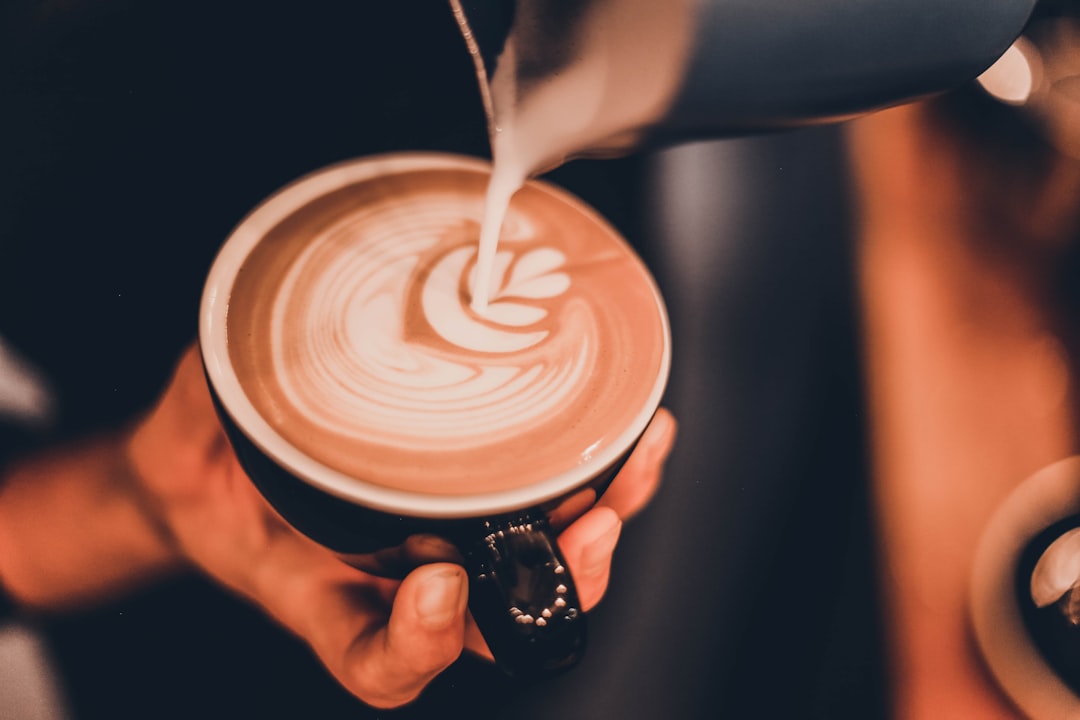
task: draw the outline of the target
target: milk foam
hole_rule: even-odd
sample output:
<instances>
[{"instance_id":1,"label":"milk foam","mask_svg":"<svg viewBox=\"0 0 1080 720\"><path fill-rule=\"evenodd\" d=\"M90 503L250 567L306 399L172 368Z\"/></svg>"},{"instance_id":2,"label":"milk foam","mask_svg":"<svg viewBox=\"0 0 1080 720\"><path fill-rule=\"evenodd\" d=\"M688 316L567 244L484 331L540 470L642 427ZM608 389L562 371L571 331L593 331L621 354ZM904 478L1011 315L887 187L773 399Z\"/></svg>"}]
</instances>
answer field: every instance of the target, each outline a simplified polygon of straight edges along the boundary
<instances>
[{"instance_id":1,"label":"milk foam","mask_svg":"<svg viewBox=\"0 0 1080 720\"><path fill-rule=\"evenodd\" d=\"M469 511L522 506L523 498L552 497L612 462L633 443L655 409L666 381L669 347L666 317L654 283L641 262L604 221L574 198L550 186L530 181L516 194L508 210L498 251L492 258L489 305L482 315L469 306L478 277L477 247L490 165L455 156L406 154L360 160L314 175L268 201L238 228L213 266L204 299L206 349L227 348L228 360L209 358L206 364L225 405L257 442L295 472L328 490L379 507L416 509L423 498L435 498L423 512L438 516L457 512L457 502Z\"/></svg>"},{"instance_id":2,"label":"milk foam","mask_svg":"<svg viewBox=\"0 0 1080 720\"><path fill-rule=\"evenodd\" d=\"M518 250L536 235L525 217L512 217L502 251L496 256L492 298L485 316L476 315L463 301L477 251L474 243L441 249L440 235L466 218L454 197L431 194L364 207L311 238L290 269L274 302L270 339L274 371L292 408L314 425L357 440L426 450L467 448L490 444L493 439L518 433L544 419L579 389L597 363L591 314L585 307L565 307L558 335L540 325L554 310L545 303L566 294L570 287L565 253L543 245ZM406 329L424 322L445 344L415 342ZM417 308L410 307L410 299L417 291L421 300ZM420 259L437 253L426 270Z\"/></svg>"}]
</instances>

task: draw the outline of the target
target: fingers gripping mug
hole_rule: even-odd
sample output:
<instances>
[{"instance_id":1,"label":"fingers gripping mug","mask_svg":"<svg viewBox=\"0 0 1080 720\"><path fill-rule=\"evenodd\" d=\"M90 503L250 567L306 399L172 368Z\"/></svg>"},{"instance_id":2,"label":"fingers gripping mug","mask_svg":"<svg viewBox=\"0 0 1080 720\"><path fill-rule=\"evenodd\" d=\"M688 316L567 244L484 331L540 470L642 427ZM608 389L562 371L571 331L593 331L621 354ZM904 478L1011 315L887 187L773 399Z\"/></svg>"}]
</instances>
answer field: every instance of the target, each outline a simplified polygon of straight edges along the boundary
<instances>
[{"instance_id":1,"label":"fingers gripping mug","mask_svg":"<svg viewBox=\"0 0 1080 720\"><path fill-rule=\"evenodd\" d=\"M655 413L666 385L670 361L669 325L661 296L644 265L610 226L579 200L548 184L533 181L516 194L503 225L487 311L479 315L468 307L489 165L479 160L442 154L399 154L366 158L335 165L298 180L259 205L228 237L210 270L201 305L200 348L213 396L241 465L272 506L294 527L363 570L398 578L420 563L449 560L465 564L470 576L470 609L500 666L517 676L570 666L582 655L586 624L569 570L559 552L552 519L583 513L609 484Z\"/></svg>"}]
</instances>

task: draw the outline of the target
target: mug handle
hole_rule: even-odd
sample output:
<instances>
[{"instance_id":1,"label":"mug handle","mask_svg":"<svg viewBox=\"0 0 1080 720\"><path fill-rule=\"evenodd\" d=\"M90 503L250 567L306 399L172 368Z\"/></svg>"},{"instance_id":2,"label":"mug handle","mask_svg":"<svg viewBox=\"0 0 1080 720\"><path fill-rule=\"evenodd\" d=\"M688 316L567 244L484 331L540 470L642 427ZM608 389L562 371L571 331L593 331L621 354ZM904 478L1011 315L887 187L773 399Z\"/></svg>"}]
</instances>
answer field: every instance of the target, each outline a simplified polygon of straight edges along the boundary
<instances>
[{"instance_id":1,"label":"mug handle","mask_svg":"<svg viewBox=\"0 0 1080 720\"><path fill-rule=\"evenodd\" d=\"M587 625L569 569L559 550L555 534L546 516L537 513L523 515L506 522L484 522L481 538L462 548L470 580L470 610L498 665L512 677L526 678L568 668L580 661L586 643Z\"/></svg>"}]
</instances>

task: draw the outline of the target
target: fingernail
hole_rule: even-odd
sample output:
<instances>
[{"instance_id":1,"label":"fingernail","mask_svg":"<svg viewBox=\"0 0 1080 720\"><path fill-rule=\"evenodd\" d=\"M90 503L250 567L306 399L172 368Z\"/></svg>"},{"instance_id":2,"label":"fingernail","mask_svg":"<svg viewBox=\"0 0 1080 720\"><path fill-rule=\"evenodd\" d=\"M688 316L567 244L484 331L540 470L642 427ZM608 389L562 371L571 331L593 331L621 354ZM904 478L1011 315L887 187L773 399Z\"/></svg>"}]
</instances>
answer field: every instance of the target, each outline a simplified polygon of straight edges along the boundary
<instances>
[{"instance_id":1,"label":"fingernail","mask_svg":"<svg viewBox=\"0 0 1080 720\"><path fill-rule=\"evenodd\" d=\"M467 590L463 570L459 568L437 571L423 581L419 589L417 607L421 624L431 630L441 630L446 628L462 615L467 599Z\"/></svg>"},{"instance_id":2,"label":"fingernail","mask_svg":"<svg viewBox=\"0 0 1080 720\"><path fill-rule=\"evenodd\" d=\"M582 553L582 575L589 576L595 576L602 575L608 568L622 529L622 522L612 513L613 521L611 526L585 547Z\"/></svg>"}]
</instances>

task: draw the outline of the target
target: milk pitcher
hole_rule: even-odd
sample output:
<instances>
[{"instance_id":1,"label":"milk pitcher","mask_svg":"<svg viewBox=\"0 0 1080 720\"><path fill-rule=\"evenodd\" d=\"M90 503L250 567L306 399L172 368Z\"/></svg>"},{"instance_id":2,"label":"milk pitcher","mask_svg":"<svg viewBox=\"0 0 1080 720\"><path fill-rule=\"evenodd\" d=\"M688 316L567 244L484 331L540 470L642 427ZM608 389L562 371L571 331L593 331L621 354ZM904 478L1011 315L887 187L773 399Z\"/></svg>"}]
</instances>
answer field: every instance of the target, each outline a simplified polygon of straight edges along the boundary
<instances>
[{"instance_id":1,"label":"milk pitcher","mask_svg":"<svg viewBox=\"0 0 1080 720\"><path fill-rule=\"evenodd\" d=\"M772 130L842 119L959 86L990 66L1020 34L1037 0L450 0L475 61L494 134L511 118L520 122L531 106L561 107L561 148L537 163L557 164L563 156L614 154L634 146ZM559 110L536 122L547 125Z\"/></svg>"}]
</instances>

